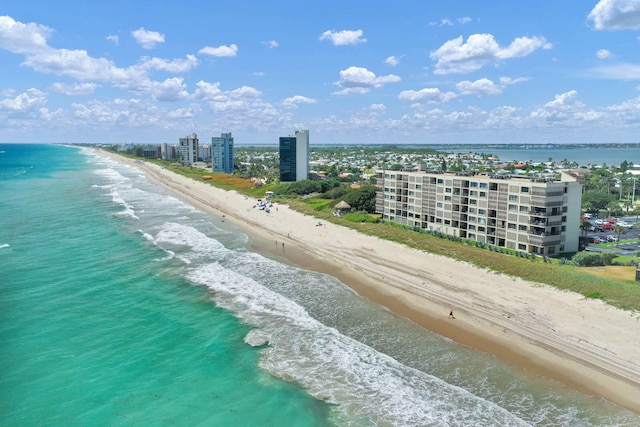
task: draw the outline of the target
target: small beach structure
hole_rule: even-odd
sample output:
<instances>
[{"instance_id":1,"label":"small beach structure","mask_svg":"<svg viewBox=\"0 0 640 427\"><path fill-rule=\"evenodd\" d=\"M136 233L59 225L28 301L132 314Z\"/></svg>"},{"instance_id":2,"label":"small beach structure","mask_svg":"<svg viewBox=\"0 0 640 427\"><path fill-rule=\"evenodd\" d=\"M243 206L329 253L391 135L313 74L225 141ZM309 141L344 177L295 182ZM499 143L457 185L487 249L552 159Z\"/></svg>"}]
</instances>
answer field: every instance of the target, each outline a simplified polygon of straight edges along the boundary
<instances>
[{"instance_id":1,"label":"small beach structure","mask_svg":"<svg viewBox=\"0 0 640 427\"><path fill-rule=\"evenodd\" d=\"M334 215L339 216L341 216L346 213L350 213L351 207L348 203L343 200L342 200L334 206Z\"/></svg>"}]
</instances>

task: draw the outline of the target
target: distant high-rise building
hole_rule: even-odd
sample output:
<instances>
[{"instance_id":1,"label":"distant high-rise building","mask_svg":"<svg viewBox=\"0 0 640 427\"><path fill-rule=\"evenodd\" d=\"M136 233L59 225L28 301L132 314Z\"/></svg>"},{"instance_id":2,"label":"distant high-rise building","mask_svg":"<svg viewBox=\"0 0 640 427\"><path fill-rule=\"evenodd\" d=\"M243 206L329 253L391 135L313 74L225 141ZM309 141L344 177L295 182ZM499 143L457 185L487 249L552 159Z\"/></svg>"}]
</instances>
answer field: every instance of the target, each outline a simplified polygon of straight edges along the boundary
<instances>
[{"instance_id":1,"label":"distant high-rise building","mask_svg":"<svg viewBox=\"0 0 640 427\"><path fill-rule=\"evenodd\" d=\"M212 171L223 173L232 174L234 170L234 140L231 133L221 133L221 137L212 137L211 142L212 160Z\"/></svg>"},{"instance_id":2,"label":"distant high-rise building","mask_svg":"<svg viewBox=\"0 0 640 427\"><path fill-rule=\"evenodd\" d=\"M293 182L308 179L309 173L309 130L297 130L294 135L284 137L280 137L279 142L280 166L280 182Z\"/></svg>"},{"instance_id":3,"label":"distant high-rise building","mask_svg":"<svg viewBox=\"0 0 640 427\"><path fill-rule=\"evenodd\" d=\"M198 156L199 150L198 145L199 143L197 135L194 132L192 135L184 137L179 139L179 156L181 165L185 166L189 166L198 160Z\"/></svg>"},{"instance_id":4,"label":"distant high-rise building","mask_svg":"<svg viewBox=\"0 0 640 427\"><path fill-rule=\"evenodd\" d=\"M169 160L173 158L174 156L174 147L169 145L168 143L162 143L161 146L161 158L165 160Z\"/></svg>"}]
</instances>

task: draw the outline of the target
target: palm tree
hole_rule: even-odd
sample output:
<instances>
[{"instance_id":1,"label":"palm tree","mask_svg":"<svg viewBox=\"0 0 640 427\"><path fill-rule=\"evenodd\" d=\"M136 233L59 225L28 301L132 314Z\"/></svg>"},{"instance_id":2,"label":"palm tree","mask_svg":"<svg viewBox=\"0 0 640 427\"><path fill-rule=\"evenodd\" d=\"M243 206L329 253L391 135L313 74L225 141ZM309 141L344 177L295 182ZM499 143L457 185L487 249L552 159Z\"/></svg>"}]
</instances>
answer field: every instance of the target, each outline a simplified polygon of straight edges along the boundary
<instances>
[{"instance_id":1,"label":"palm tree","mask_svg":"<svg viewBox=\"0 0 640 427\"><path fill-rule=\"evenodd\" d=\"M618 245L620 240L620 236L626 234L627 232L627 228L620 225L616 225L614 230L617 234L616 248Z\"/></svg>"},{"instance_id":2,"label":"palm tree","mask_svg":"<svg viewBox=\"0 0 640 427\"><path fill-rule=\"evenodd\" d=\"M583 237L587 237L587 233L591 224L587 219L581 219L580 224L580 229L583 233Z\"/></svg>"}]
</instances>

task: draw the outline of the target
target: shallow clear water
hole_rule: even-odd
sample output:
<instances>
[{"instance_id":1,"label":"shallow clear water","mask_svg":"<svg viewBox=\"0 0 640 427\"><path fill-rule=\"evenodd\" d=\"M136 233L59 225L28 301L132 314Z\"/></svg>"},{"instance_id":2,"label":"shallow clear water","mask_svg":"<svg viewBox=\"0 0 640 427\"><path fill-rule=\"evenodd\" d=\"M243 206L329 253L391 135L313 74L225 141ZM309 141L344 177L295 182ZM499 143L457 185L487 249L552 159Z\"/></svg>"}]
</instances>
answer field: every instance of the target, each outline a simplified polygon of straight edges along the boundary
<instances>
[{"instance_id":1,"label":"shallow clear water","mask_svg":"<svg viewBox=\"0 0 640 427\"><path fill-rule=\"evenodd\" d=\"M640 417L611 404L573 392L551 381L529 378L490 356L470 350L431 333L359 297L333 277L295 268L247 251L248 236L219 218L198 211L150 182L135 169L96 156L91 150L45 145L0 145L0 343L0 425L297 425L485 425L640 425Z\"/></svg>"}]
</instances>

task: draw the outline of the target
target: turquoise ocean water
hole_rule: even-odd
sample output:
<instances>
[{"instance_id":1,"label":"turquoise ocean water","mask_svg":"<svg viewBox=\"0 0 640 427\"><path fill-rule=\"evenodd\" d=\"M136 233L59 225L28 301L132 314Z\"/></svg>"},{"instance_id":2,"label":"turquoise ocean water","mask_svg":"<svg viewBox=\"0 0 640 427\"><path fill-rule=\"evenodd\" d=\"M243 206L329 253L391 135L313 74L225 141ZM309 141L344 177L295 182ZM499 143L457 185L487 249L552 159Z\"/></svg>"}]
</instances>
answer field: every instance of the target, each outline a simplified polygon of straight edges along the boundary
<instances>
[{"instance_id":1,"label":"turquoise ocean water","mask_svg":"<svg viewBox=\"0 0 640 427\"><path fill-rule=\"evenodd\" d=\"M97 156L92 150L50 145L0 145L0 426L170 425L175 426L469 426L563 425L567 426L640 425L640 417L602 400L576 393L554 382L525 375L483 353L476 352L424 330L359 297L334 278L296 268L246 250L248 236L217 217L200 212L149 181L135 169Z\"/></svg>"}]
</instances>

